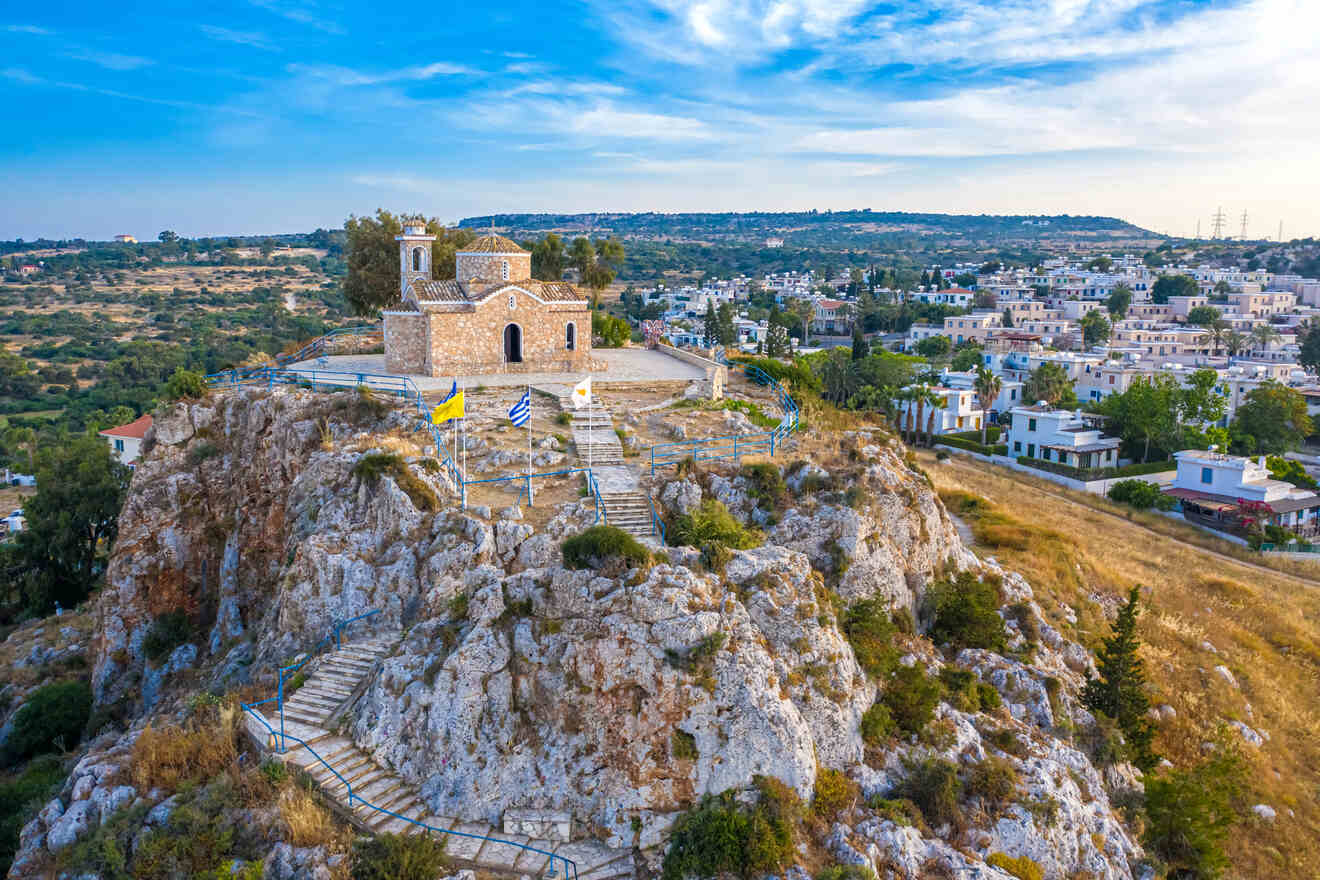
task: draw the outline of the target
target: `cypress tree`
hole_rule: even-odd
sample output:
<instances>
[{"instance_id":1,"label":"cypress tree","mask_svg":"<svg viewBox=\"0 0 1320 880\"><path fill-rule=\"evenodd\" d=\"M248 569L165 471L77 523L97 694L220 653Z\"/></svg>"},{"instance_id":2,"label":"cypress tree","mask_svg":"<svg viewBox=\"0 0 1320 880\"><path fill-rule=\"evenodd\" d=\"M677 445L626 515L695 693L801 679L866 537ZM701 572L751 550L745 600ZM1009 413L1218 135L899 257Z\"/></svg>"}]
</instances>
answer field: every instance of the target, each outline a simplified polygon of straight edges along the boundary
<instances>
[{"instance_id":1,"label":"cypress tree","mask_svg":"<svg viewBox=\"0 0 1320 880\"><path fill-rule=\"evenodd\" d=\"M719 329L719 322L713 300L708 300L706 313L704 317L703 336L703 340L704 346L708 348L714 346L717 342L720 336Z\"/></svg>"},{"instance_id":2,"label":"cypress tree","mask_svg":"<svg viewBox=\"0 0 1320 880\"><path fill-rule=\"evenodd\" d=\"M869 345L863 334L860 323L856 323L853 328L852 349L852 358L854 361L863 359L867 357L869 353Z\"/></svg>"},{"instance_id":3,"label":"cypress tree","mask_svg":"<svg viewBox=\"0 0 1320 880\"><path fill-rule=\"evenodd\" d=\"M1139 588L1135 586L1130 591L1128 600L1118 614L1111 636L1105 639L1097 653L1098 678L1089 678L1082 692L1082 702L1089 709L1113 719L1124 735L1131 761L1145 772L1153 769L1159 759L1152 749L1154 727L1147 715L1150 704L1145 692L1146 682L1143 661L1136 655L1141 643L1135 631L1139 607Z\"/></svg>"}]
</instances>

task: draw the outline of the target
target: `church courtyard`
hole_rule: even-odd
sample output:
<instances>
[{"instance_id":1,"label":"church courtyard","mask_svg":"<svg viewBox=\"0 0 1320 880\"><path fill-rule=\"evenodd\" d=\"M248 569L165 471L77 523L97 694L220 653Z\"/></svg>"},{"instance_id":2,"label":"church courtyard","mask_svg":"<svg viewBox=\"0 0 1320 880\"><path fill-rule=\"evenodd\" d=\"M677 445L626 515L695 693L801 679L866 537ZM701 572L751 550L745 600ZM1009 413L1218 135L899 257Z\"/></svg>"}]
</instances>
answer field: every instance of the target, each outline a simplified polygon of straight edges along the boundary
<instances>
[{"instance_id":1,"label":"church courtyard","mask_svg":"<svg viewBox=\"0 0 1320 880\"><path fill-rule=\"evenodd\" d=\"M607 370L592 372L593 384L613 383L662 382L702 380L705 374L703 370L660 351L641 348L602 349L592 349L592 357L609 365ZM448 390L456 378L461 388L565 384L571 386L585 377L586 372L518 372L435 377L420 375L409 376L422 392ZM333 355L322 359L310 360L291 365L289 369L383 375L387 373L384 354Z\"/></svg>"}]
</instances>

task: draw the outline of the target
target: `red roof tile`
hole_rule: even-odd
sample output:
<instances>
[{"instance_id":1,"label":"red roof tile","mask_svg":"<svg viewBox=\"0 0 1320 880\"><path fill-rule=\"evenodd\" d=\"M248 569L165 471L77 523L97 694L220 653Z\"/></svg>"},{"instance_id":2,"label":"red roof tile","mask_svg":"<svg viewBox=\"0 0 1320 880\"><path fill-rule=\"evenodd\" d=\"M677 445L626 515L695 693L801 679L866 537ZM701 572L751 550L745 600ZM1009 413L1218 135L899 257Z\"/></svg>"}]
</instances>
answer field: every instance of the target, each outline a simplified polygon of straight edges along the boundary
<instances>
[{"instance_id":1,"label":"red roof tile","mask_svg":"<svg viewBox=\"0 0 1320 880\"><path fill-rule=\"evenodd\" d=\"M134 438L140 439L144 437L146 432L153 425L153 418L149 413L130 423L101 431L99 435L106 436Z\"/></svg>"}]
</instances>

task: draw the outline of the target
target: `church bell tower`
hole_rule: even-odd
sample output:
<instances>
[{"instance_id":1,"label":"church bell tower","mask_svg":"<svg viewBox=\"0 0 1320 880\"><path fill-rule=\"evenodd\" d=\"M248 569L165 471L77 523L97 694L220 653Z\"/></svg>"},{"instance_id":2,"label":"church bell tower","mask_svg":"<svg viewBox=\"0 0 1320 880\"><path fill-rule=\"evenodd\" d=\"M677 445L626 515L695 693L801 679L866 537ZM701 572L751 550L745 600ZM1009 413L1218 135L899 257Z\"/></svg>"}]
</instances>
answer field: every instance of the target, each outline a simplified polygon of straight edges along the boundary
<instances>
[{"instance_id":1,"label":"church bell tower","mask_svg":"<svg viewBox=\"0 0 1320 880\"><path fill-rule=\"evenodd\" d=\"M401 299L406 296L413 283L419 280L432 280L432 260L431 244L437 237L427 232L425 219L419 216L403 218L403 234L396 236L400 249L401 284L400 291Z\"/></svg>"}]
</instances>

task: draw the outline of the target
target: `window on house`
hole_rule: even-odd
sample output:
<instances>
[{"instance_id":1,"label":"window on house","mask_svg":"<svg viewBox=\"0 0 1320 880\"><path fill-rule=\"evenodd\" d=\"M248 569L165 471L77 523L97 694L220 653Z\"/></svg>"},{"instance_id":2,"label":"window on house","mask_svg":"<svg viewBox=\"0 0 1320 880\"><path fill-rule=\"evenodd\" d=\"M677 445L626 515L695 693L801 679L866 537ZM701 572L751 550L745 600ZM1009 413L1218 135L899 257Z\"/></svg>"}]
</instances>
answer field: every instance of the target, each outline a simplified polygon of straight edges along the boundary
<instances>
[{"instance_id":1,"label":"window on house","mask_svg":"<svg viewBox=\"0 0 1320 880\"><path fill-rule=\"evenodd\" d=\"M502 261L502 280L509 280L509 264L507 260Z\"/></svg>"},{"instance_id":2,"label":"window on house","mask_svg":"<svg viewBox=\"0 0 1320 880\"><path fill-rule=\"evenodd\" d=\"M575 350L576 342L576 332L575 323L569 322L566 328L566 349L571 351Z\"/></svg>"},{"instance_id":3,"label":"window on house","mask_svg":"<svg viewBox=\"0 0 1320 880\"><path fill-rule=\"evenodd\" d=\"M1213 484L1213 469L1209 467L1203 467L1201 470L1200 482L1204 484Z\"/></svg>"},{"instance_id":4,"label":"window on house","mask_svg":"<svg viewBox=\"0 0 1320 880\"><path fill-rule=\"evenodd\" d=\"M121 439L115 439L114 443L114 447L116 452L123 452L125 448L125 442Z\"/></svg>"},{"instance_id":5,"label":"window on house","mask_svg":"<svg viewBox=\"0 0 1320 880\"><path fill-rule=\"evenodd\" d=\"M1030 418L1028 422L1028 431L1035 432L1037 428L1037 422L1035 418Z\"/></svg>"}]
</instances>

